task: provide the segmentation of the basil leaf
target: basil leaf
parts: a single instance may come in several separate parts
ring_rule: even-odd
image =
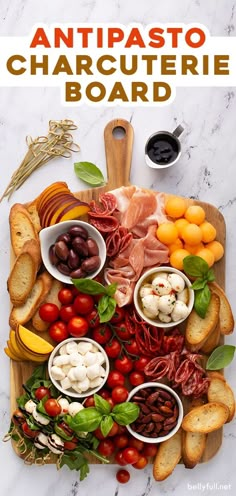
[[[195,280],[191,286],[192,289],[195,290],[204,289],[205,286],[207,282],[205,279],[201,279],[199,278]]]
[[[84,456],[81,452],[77,450],[73,450],[72,452],[66,451],[61,458],[60,463],[60,467],[64,466],[62,465],[67,465],[67,467],[71,470],[75,470],[80,471],[80,480],[82,480],[86,477],[89,472],[89,469],[88,462]]]
[[[208,359],[206,366],[207,371],[208,370],[218,370],[223,368],[230,364],[234,357],[234,355],[236,347],[232,345],[223,345],[218,347],[213,351]]]
[[[107,415],[102,420],[100,426],[101,431],[103,436],[106,437],[109,433],[114,423],[114,422],[111,416]]]
[[[215,275],[213,269],[209,269],[207,275],[207,281],[209,282],[213,282],[215,279]]]
[[[204,277],[208,273],[209,267],[206,261],[201,258],[201,257],[194,255],[189,255],[183,259],[183,266],[185,273],[193,277]]]
[[[115,312],[116,306],[116,300],[113,298],[109,296],[109,301],[106,309],[104,312],[100,312],[99,308],[99,304],[100,304],[102,297],[99,301],[98,306],[98,311],[101,324],[102,323],[108,322],[111,319]]]
[[[32,415],[30,415],[26,420],[27,425],[28,425],[31,430],[35,430],[38,431],[39,429],[39,424],[34,421],[34,419]]]
[[[75,173],[80,179],[89,184],[92,185],[96,186],[105,184],[105,180],[103,175],[100,169],[94,164],[90,162],[76,162],[78,163],[74,163],[74,169]]]
[[[72,434],[71,436],[67,435],[63,429],[57,424],[55,424],[54,427],[55,433],[60,436],[63,440],[65,440],[69,441],[73,439],[74,435]]]
[[[73,430],[81,432],[91,432],[93,431],[99,426],[102,419],[102,414],[94,407],[87,407],[89,408],[85,408],[77,413],[72,419],[73,422],[70,423],[70,426]]]
[[[29,379],[25,382],[26,389],[30,390],[37,379],[40,380],[45,380],[46,378],[46,365],[44,364],[42,364],[35,369]]]
[[[110,296],[113,296],[117,288],[117,283],[111,283],[113,284],[108,284],[110,285],[106,286],[105,290],[106,288],[106,294]]]
[[[110,413],[111,409],[111,407],[108,401],[107,401],[103,398],[97,394],[94,394],[95,407],[96,407],[98,411],[102,414],[106,414],[107,415]]]
[[[72,279],[72,282],[78,290],[79,290],[83,293],[92,295],[105,294],[106,292],[106,288],[100,283],[96,281],[88,279],[84,279],[80,278],[82,279]]]
[[[108,295],[104,295],[99,299],[98,306],[98,312],[99,314],[103,314],[106,310],[108,308],[109,302],[110,297]]]
[[[113,417],[116,422],[121,425],[127,425],[133,422],[138,418],[140,409],[139,406],[134,403],[130,402],[126,402],[124,403],[116,404],[112,411]]]
[[[209,288],[206,283],[205,288],[201,290],[197,290],[195,293],[194,308],[197,313],[201,318],[205,318],[206,314],[211,298],[211,293]]]
[[[17,398],[17,403],[20,408],[24,409],[26,402],[32,398],[30,397],[29,393],[26,393]]]

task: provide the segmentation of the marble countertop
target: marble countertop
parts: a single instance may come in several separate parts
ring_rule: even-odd
[[[0,151],[1,193],[5,188],[13,172],[19,164],[26,152],[25,137],[29,133],[34,137],[46,132],[49,119],[71,118],[79,125],[75,135],[81,147],[78,159],[94,162],[106,173],[103,131],[106,124],[112,119],[121,117],[131,122],[135,134],[131,174],[131,182],[150,188],[200,199],[214,204],[224,215],[227,229],[226,274],[226,289],[235,314],[236,268],[235,248],[236,244],[235,213],[236,194],[234,169],[236,156],[235,125],[236,101],[234,88],[178,88],[174,104],[160,108],[149,107],[123,108],[118,106],[113,108],[85,106],[66,108],[60,104],[60,92],[58,88],[0,88]],[[58,472],[54,466],[37,467],[25,465],[13,452],[10,444],[0,443],[0,478],[1,495],[22,496],[29,490],[34,496],[75,496],[80,495],[121,496],[129,492],[130,496],[149,496],[169,494],[186,495],[235,494],[236,480],[234,451],[236,434],[235,421],[225,426],[223,444],[217,455],[206,464],[199,465],[192,471],[179,466],[166,481],[157,484],[152,477],[152,467],[148,466],[144,471],[131,470],[131,478],[129,484],[123,486],[118,484],[115,477],[117,466],[91,466],[90,476],[81,483],[77,473],[69,471],[65,468]],[[34,23],[71,22],[139,22],[145,24],[153,22],[200,22],[206,25],[213,35],[228,36],[235,34],[236,4],[233,0],[178,0],[142,0],[77,0],[49,2],[45,0],[34,2],[27,0],[0,0],[0,35],[27,35]],[[8,316],[9,302],[6,285],[9,268],[9,240],[8,217],[10,206],[16,202],[23,202],[34,197],[52,181],[65,180],[73,191],[84,189],[84,184],[77,179],[73,170],[75,155],[69,160],[58,159],[33,174],[13,197],[10,202],[4,201],[0,204],[0,246],[1,268],[0,288],[1,330],[0,341],[1,363],[0,398],[1,438],[8,429],[9,419],[9,361],[3,351],[8,334]],[[144,148],[147,137],[155,131],[162,129],[173,130],[178,123],[186,127],[182,139],[183,152],[180,161],[173,168],[157,171],[147,168],[144,159]],[[231,364],[226,371],[226,376],[232,387],[236,388],[235,365]],[[227,343],[235,343],[234,337],[227,337]]]

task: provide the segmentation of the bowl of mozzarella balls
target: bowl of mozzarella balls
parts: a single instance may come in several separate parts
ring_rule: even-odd
[[[55,387],[65,395],[77,398],[84,398],[95,393],[102,388],[107,379],[109,371],[109,361],[106,353],[102,347],[95,341],[89,338],[69,338],[60,343],[54,349],[50,356],[48,364],[48,372],[51,380]]]
[[[194,304],[194,292],[191,288],[191,283],[184,273],[174,268],[166,266],[153,268],[146,271],[141,277],[137,283],[134,292],[134,305],[139,315],[148,323],[157,327],[168,328],[174,327],[184,321],[190,313]]]

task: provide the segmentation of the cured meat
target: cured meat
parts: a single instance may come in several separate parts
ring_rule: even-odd
[[[156,197],[154,193],[146,192],[140,189],[137,189],[130,201],[128,208],[121,217],[120,221],[123,226],[129,229],[131,229],[138,224],[143,221],[155,211],[157,204]]]
[[[111,215],[115,210],[117,206],[117,202],[115,197],[113,194],[109,193],[103,193],[99,196],[99,200],[102,205],[102,207],[93,200],[90,203],[90,209],[89,213],[90,217],[103,217],[109,215]]]
[[[120,253],[126,249],[132,241],[133,237],[132,233],[129,233],[127,229],[122,226],[118,226],[118,228],[114,231],[109,234],[106,238],[106,242],[107,254],[108,257],[113,257],[119,253]]]
[[[95,227],[102,233],[106,233],[108,232],[115,231],[117,228],[119,223],[117,219],[115,217],[106,215],[108,216],[96,217],[90,219],[90,223]]]

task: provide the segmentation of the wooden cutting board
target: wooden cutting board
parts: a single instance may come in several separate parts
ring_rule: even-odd
[[[107,167],[107,182],[105,186],[86,190],[76,193],[76,196],[82,200],[88,202],[93,199],[98,200],[101,193],[107,191],[123,186],[128,186],[129,183],[133,143],[133,129],[130,123],[122,119],[116,119],[108,123],[104,131],[104,135]],[[10,373],[10,391],[11,413],[16,407],[16,398],[22,394],[22,385],[29,377],[34,367],[30,362],[16,362],[11,360]],[[217,208],[210,204],[190,199],[187,199],[188,204],[194,204],[201,205],[205,210],[207,220],[213,223],[217,231],[217,238],[225,248],[225,243],[226,231],[224,218]],[[210,460],[216,453],[220,447],[222,442],[222,429],[213,432],[208,435],[206,449],[202,461],[204,462]],[[225,286],[225,256],[214,267],[217,282],[223,289]],[[98,463],[95,458],[92,463]],[[221,338],[221,345],[223,342],[223,338]],[[47,334],[43,335],[46,339]],[[13,444],[16,451],[16,446]]]

